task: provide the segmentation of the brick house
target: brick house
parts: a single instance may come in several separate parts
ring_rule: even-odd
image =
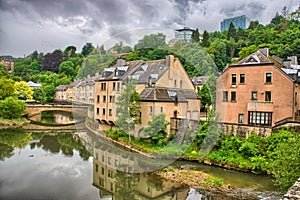
[[[226,68],[222,74],[218,77],[216,85],[216,110],[219,116],[219,120],[223,125],[223,132],[247,137],[248,133],[255,132],[263,136],[267,136],[271,134],[271,129],[287,122],[296,122],[299,114],[299,95],[300,89],[298,86],[298,74],[300,67],[294,58],[294,62],[288,61],[284,61],[276,56],[270,56],[268,47],[264,47],[233,65]]]

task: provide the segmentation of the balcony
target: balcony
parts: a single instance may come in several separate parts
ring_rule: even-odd
[[[248,101],[247,110],[250,111],[268,112],[273,112],[273,102],[269,102],[253,101]]]

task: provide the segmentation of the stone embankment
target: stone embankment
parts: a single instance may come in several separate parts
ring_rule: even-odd
[[[283,200],[300,200],[300,177],[295,183],[288,191],[284,196],[282,199]]]

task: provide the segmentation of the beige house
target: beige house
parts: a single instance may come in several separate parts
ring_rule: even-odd
[[[14,73],[14,58],[11,56],[0,56],[0,65],[2,65],[6,68],[9,73]]]
[[[117,105],[116,103],[118,96],[122,94],[125,84],[129,80],[133,80],[136,84],[136,91],[141,95],[141,107],[140,114],[141,122],[140,127],[144,127],[151,121],[153,116],[164,113],[166,116],[166,120],[170,122],[172,118],[195,120],[199,120],[200,112],[200,99],[194,91],[194,87],[183,67],[180,61],[171,54],[164,59],[151,61],[133,61],[127,62],[124,60],[119,59],[117,64],[109,68],[105,68],[101,76],[95,80],[95,119],[99,121],[102,124],[109,124],[113,125],[117,119]]]
[[[226,68],[222,74],[217,80],[216,101],[216,110],[223,125],[224,132],[231,132],[235,134],[246,136],[252,131],[264,136],[270,135],[272,128],[288,123],[297,121],[299,117],[299,97],[300,89],[298,85],[299,81],[299,74],[300,66],[295,62],[288,61],[284,61],[276,56],[269,56],[269,49],[265,47],[250,55],[237,63]]]

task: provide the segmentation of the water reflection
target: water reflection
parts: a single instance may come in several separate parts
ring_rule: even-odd
[[[43,111],[40,113],[36,115],[30,117],[29,119],[35,122],[39,122],[45,124],[51,125],[62,124],[71,124],[76,122],[78,121],[74,119],[72,112],[61,111],[57,110],[51,111],[53,110],[48,110],[50,111]]]

